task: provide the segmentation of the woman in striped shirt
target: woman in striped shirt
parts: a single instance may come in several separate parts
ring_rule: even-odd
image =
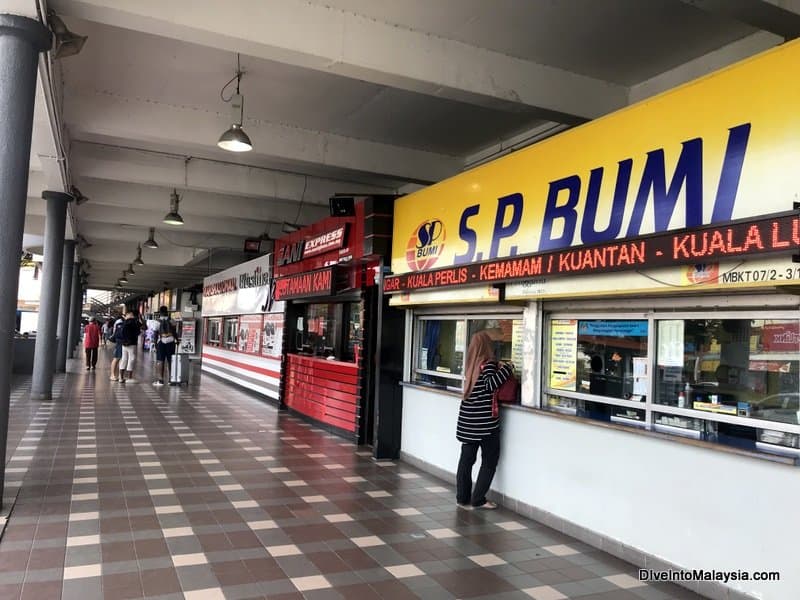
[[[496,361],[491,336],[485,331],[480,331],[472,338],[467,354],[463,397],[459,411],[456,438],[463,443],[457,472],[457,502],[459,506],[494,509],[496,504],[485,499],[495,472],[500,452],[500,426],[499,415],[493,415],[493,394],[513,373],[513,365]],[[472,471],[479,447],[481,451],[481,465],[474,489],[472,483]]]

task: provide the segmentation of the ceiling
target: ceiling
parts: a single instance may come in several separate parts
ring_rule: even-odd
[[[80,54],[55,61],[42,59],[37,97],[25,238],[26,248],[40,246],[45,222],[41,190],[77,187],[90,200],[72,208],[68,237],[81,234],[80,257],[88,261],[89,287],[111,289],[153,227],[160,248],[141,251],[146,264],[129,277],[125,292],[136,293],[199,283],[203,276],[245,258],[241,251],[245,237],[276,238],[288,224],[306,225],[328,214],[327,198],[336,193],[404,193],[448,177],[481,162],[571,126],[593,119],[797,36],[800,18],[790,0],[653,0],[603,0],[229,0],[224,3],[207,0],[15,0],[55,11],[73,32],[89,37]],[[252,152],[237,154],[218,149],[215,141],[232,123],[231,107],[221,97],[221,89],[235,74],[238,54],[243,73],[240,88],[245,99],[243,127],[255,145]],[[173,189],[179,194],[183,227],[163,224]]]

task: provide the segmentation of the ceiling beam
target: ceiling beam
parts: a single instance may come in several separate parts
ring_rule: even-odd
[[[154,211],[116,208],[87,202],[83,205],[75,208],[80,225],[80,233],[91,240],[92,230],[83,226],[84,221],[98,222],[103,226],[116,229],[121,224],[142,227],[158,226],[162,237],[169,239],[169,231],[179,227],[163,225],[162,220],[168,209],[165,202],[164,210]],[[181,232],[189,232],[204,233],[210,238],[218,233],[244,237],[256,237],[265,231],[265,222],[243,219],[225,219],[188,214],[184,214],[181,206],[181,213],[184,218],[185,224],[179,228]]]
[[[83,248],[82,257],[90,261],[93,266],[105,262],[116,262],[125,265],[133,262],[137,254],[137,245],[132,243],[105,243],[101,244],[93,239],[91,247]],[[194,259],[196,252],[193,248],[180,248],[174,246],[168,249],[151,250],[146,252],[144,248],[142,257],[146,264],[142,268],[147,267],[164,266],[179,267]]]
[[[800,3],[792,0],[682,0],[684,3],[712,14],[723,15],[754,27],[780,36],[786,40],[794,39],[800,35]]]
[[[70,169],[80,183],[83,177],[169,187],[176,187],[205,192],[252,198],[282,200],[327,205],[328,198],[339,192],[366,194],[383,194],[392,193],[392,188],[365,184],[359,182],[329,179],[259,167],[194,157],[187,161],[184,156],[77,141],[73,143],[70,152]]]
[[[243,247],[243,236],[203,232],[193,232],[179,231],[163,224],[168,240],[162,234],[162,230],[156,228],[154,237],[160,247],[156,249],[143,248],[143,257],[157,257],[162,250],[169,250],[172,246],[193,248],[218,247]],[[81,220],[81,226],[87,233],[83,235],[94,244],[99,245],[105,242],[112,244],[128,244],[134,248],[139,244],[143,244],[149,234],[149,228],[142,226],[108,226],[108,224],[89,220]],[[272,229],[275,234],[280,227],[275,226]]]
[[[233,221],[251,221],[260,222],[262,229],[265,222],[281,223],[285,221],[311,223],[331,214],[326,198],[325,205],[302,203],[284,200],[271,200],[183,190],[178,188],[181,216],[193,215]],[[169,212],[170,198],[173,188],[84,178],[82,182],[81,192],[88,197],[89,201],[75,210],[81,216],[83,208],[91,206],[104,206],[116,208],[126,211],[150,211],[162,214],[152,222],[150,226],[161,226],[161,218]],[[114,221],[120,223],[126,223],[121,219],[124,212]]]
[[[683,84],[723,68],[773,47],[784,41],[780,36],[765,31],[761,31],[734,42],[681,65],[631,87],[630,92],[630,103],[635,103],[657,94],[671,90]]]
[[[227,0],[223,11],[216,0],[197,0],[165,3],[161,0],[51,0],[50,4],[60,13],[115,26],[167,37],[406,90],[504,110],[516,110],[522,107],[537,108],[544,117],[562,122],[573,123],[595,118],[624,106],[627,94],[625,87],[567,71],[377,20],[329,6],[297,0]]]
[[[322,165],[345,174],[350,173],[357,181],[359,173],[378,174],[388,178],[427,183],[442,180],[458,172],[461,162],[454,157],[334,134],[246,118],[243,126],[253,143],[254,150],[250,153],[249,160],[290,162],[302,171],[304,165]],[[135,141],[137,145],[159,145],[177,148],[189,155],[216,147],[218,136],[230,126],[230,115],[118,96],[89,90],[67,89],[65,93],[65,120],[73,140],[105,141],[122,139]]]

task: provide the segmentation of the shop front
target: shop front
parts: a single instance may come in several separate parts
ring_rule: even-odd
[[[763,598],[788,598],[800,585],[791,557],[800,526],[790,515],[800,490],[800,269],[797,261],[800,254],[800,114],[795,103],[800,86],[784,74],[800,60],[800,45],[792,43],[405,197],[395,203],[391,274],[383,283],[392,305],[406,308],[407,351],[405,356],[401,456],[417,465],[452,479],[460,451],[454,435],[467,345],[476,330],[490,330],[499,356],[516,364],[522,380],[520,404],[504,409],[501,460],[493,489],[507,505],[643,566],[734,573],[732,577],[685,584],[712,597],[726,597],[729,589]],[[740,571],[781,571],[781,581],[761,581]]]
[[[258,258],[227,269],[204,279],[202,302],[202,371],[238,385],[277,402],[279,397],[284,321],[284,306],[282,302],[272,302],[271,254]]]
[[[393,319],[402,325],[404,314],[385,305],[380,284],[384,265],[389,256],[393,197],[370,197],[354,198],[348,215],[330,217],[278,240],[275,246],[275,300],[286,301],[285,370],[282,386],[282,405],[362,444],[375,444],[376,453],[385,446],[387,453],[396,455],[399,444],[399,412],[395,421],[397,432],[378,435],[376,416],[382,389],[385,398],[396,394],[399,407],[399,387],[389,382],[398,382],[402,358],[402,338],[381,335],[382,328],[390,326]],[[388,421],[393,404],[390,399],[384,413]]]

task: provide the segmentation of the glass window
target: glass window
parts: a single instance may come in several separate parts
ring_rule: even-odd
[[[786,311],[767,318],[766,310],[763,315],[726,313],[675,318],[654,313],[650,319],[582,319],[578,316],[554,316],[547,320],[545,382],[544,407],[551,410],[651,429],[665,433],[792,456],[800,455],[800,321]],[[648,356],[648,333],[652,333],[652,354]]]
[[[798,424],[800,391],[800,321],[784,319],[705,319],[663,320],[658,322],[658,345],[656,373],[656,403],[665,405],[781,423]]]
[[[355,362],[357,352],[361,352],[362,343],[361,302],[340,302],[338,303],[314,304],[305,305],[303,315],[297,319],[295,350],[301,353],[349,362]]]
[[[550,338],[548,380],[550,389],[583,393],[604,397],[640,401],[646,400],[648,382],[647,377],[647,347],[648,321],[641,319],[631,320],[591,319],[587,320],[569,319],[551,319],[550,324]]]
[[[414,373],[412,378],[415,382],[439,386],[454,390],[461,390],[463,385],[463,372],[468,342],[479,331],[487,331],[495,343],[495,355],[501,360],[513,362],[518,370],[522,370],[522,319],[482,317],[472,318],[420,318],[417,322],[415,333]]]
[[[231,350],[237,350],[238,332],[238,317],[233,317],[231,318],[225,318],[223,326],[224,347]]]
[[[207,322],[206,344],[213,346],[220,346],[221,323],[221,319],[208,319]]]

